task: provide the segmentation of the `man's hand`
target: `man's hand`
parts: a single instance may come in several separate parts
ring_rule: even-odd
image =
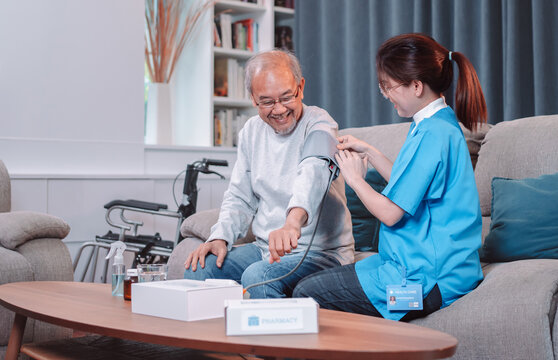
[[[219,239],[217,239],[212,241],[203,243],[195,250],[189,255],[184,265],[186,269],[192,268],[191,270],[195,272],[197,269],[198,260],[201,268],[205,268],[205,259],[208,253],[216,255],[217,257],[216,264],[220,269],[228,251],[226,241]]]
[[[301,236],[300,227],[296,227],[289,224],[285,224],[282,228],[272,231],[269,236],[269,248],[270,254],[269,263],[271,264],[274,262],[280,262],[280,258],[291,251],[298,246],[298,240]]]
[[[295,248],[298,246],[298,240],[301,235],[301,228],[306,222],[309,216],[303,208],[294,207],[290,210],[283,227],[271,232],[268,239],[270,255],[269,261],[270,265],[274,262],[280,262],[280,257],[291,252]]]

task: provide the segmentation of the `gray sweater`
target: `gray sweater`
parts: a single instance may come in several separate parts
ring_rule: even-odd
[[[268,238],[270,232],[282,227],[291,208],[298,207],[302,208],[308,213],[308,221],[302,229],[298,247],[292,253],[304,251],[309,243],[315,226],[321,200],[327,188],[330,172],[324,160],[313,158],[308,158],[300,162],[305,139],[311,131],[322,130],[337,136],[337,124],[326,111],[317,107],[304,105],[302,116],[293,132],[287,135],[279,135],[257,115],[249,119],[239,134],[237,161],[233,169],[229,186],[224,195],[218,222],[212,227],[210,236],[207,241],[222,239],[227,242],[229,250],[237,239],[245,235],[251,222],[253,232],[256,237],[256,244],[260,249],[264,258],[269,257]],[[354,259],[354,247],[350,214],[347,208],[344,187],[344,181],[340,175],[332,184],[322,213],[311,250],[324,250],[337,258],[341,264],[351,263]]]

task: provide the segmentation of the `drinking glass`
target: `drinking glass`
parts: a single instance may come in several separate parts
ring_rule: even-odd
[[[141,284],[141,282],[162,281],[166,280],[168,271],[168,266],[165,264],[137,264],[138,274],[138,280]]]

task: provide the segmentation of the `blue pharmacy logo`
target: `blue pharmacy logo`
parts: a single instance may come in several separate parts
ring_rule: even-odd
[[[250,316],[248,319],[248,326],[259,326],[260,322],[259,317],[257,316]]]

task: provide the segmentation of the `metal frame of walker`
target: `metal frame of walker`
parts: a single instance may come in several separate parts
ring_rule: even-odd
[[[178,207],[177,211],[169,211],[166,204],[162,204],[135,200],[114,200],[104,206],[107,210],[105,216],[106,221],[111,226],[119,229],[118,239],[108,239],[101,236],[96,236],[94,241],[84,243],[80,248],[74,262],[73,267],[74,275],[84,248],[93,247],[80,279],[83,283],[93,260],[92,279],[95,280],[98,260],[98,253],[100,248],[110,249],[111,243],[118,240],[123,241],[126,245],[126,252],[133,252],[135,256],[143,250],[149,244],[153,245],[147,253],[151,255],[170,256],[174,248],[182,239],[180,231],[183,220],[196,212],[197,200],[197,181],[199,173],[210,174],[215,174],[224,179],[223,175],[209,169],[209,166],[228,166],[228,162],[224,160],[204,159],[187,165],[186,169],[178,174],[175,179],[185,172],[182,203]],[[129,211],[176,218],[177,224],[174,242],[161,240],[160,238],[155,241],[155,236],[146,236],[138,235],[137,231],[139,226],[143,226],[143,222],[129,219],[124,216],[124,211]],[[110,217],[111,211],[120,210],[120,218],[123,223],[115,223]],[[105,260],[103,266],[102,281],[107,283],[107,274],[109,261]],[[133,242],[140,237],[152,239],[147,242]],[[131,236],[126,235],[126,231],[133,231]]]
[[[139,226],[143,226],[143,222],[129,219],[125,217],[124,212],[129,211],[144,213],[155,215],[171,217],[178,219],[176,233],[173,245],[176,245],[180,239],[180,227],[184,219],[181,213],[166,210],[166,205],[144,202],[140,202],[148,206],[157,206],[160,210],[154,210],[137,207],[133,207],[125,204],[136,201],[132,200],[125,201],[117,200],[105,205],[107,208],[105,218],[108,224],[119,229],[119,233],[118,240],[125,242],[126,246],[126,252],[132,252],[135,256],[143,250],[147,244],[139,243],[131,241],[124,241],[126,236],[126,231],[132,230],[132,237],[138,237],[137,230]],[[84,249],[90,247],[93,249],[89,254],[85,267],[79,281],[83,282],[93,260],[92,275],[93,282],[97,272],[97,267],[99,252],[99,248],[110,249],[111,243],[117,240],[109,240],[97,235],[94,241],[90,241],[82,244],[76,256],[73,266],[74,274]],[[157,246],[157,241],[153,241],[154,246],[149,250],[149,254],[169,257],[174,247]],[[125,224],[115,223],[110,217],[111,211],[120,210],[120,218]],[[109,260],[105,259],[103,266],[102,276],[101,280],[107,283],[107,275]]]

